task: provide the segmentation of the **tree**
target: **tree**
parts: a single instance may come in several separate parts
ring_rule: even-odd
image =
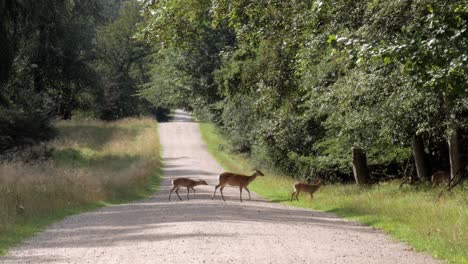
[[[450,137],[452,171],[456,172],[463,149],[457,138],[467,138],[459,131],[467,131],[468,95],[466,85],[466,8],[461,1],[442,2],[434,0],[402,1],[348,1],[342,0],[305,2],[266,0],[254,1],[236,0],[232,1],[218,0],[209,2],[192,0],[188,1],[145,1],[145,21],[139,37],[150,41],[158,52],[152,74],[152,84],[145,86],[141,93],[155,104],[163,104],[164,100],[195,111],[205,113],[225,131],[239,151],[250,154],[261,162],[267,162],[288,173],[305,178],[320,174],[334,180],[352,181],[352,149],[359,149],[368,160],[368,174],[373,180],[413,173],[405,168],[414,159],[417,176],[426,181],[432,169],[448,166],[450,156],[445,154],[446,142]]]
[[[1,118],[0,131],[0,150],[4,151],[12,149],[16,149],[51,138],[54,130],[50,126],[50,117],[57,116],[67,119],[71,117],[71,112],[76,105],[78,95],[85,89],[91,87],[95,76],[87,61],[92,57],[92,40],[94,36],[94,28],[100,9],[100,3],[95,1],[81,1],[77,2],[48,0],[46,1],[1,1],[0,46],[2,53],[0,57],[0,114]]]
[[[369,32],[381,37],[383,41],[369,45],[376,49],[368,49],[377,56],[382,56],[387,64],[393,61],[403,64],[405,71],[412,78],[408,80],[417,93],[423,93],[427,100],[435,98],[439,101],[438,109],[443,115],[436,123],[428,124],[431,120],[423,120],[419,124],[426,132],[435,129],[444,128],[448,143],[452,178],[459,177],[463,168],[461,157],[459,137],[459,129],[466,129],[466,99],[468,94],[467,85],[467,57],[466,53],[468,41],[466,37],[468,10],[463,1],[456,1],[444,2],[427,0],[414,2],[408,1],[403,5],[393,5],[389,3],[385,3],[375,6],[376,12],[369,26]],[[405,19],[398,23],[392,22],[380,15],[392,7]],[[381,31],[382,25],[391,30]]]
[[[161,68],[162,64],[176,71],[165,76],[181,76],[175,80],[178,84],[173,87],[178,90],[170,94],[189,95],[186,102],[183,106],[190,109],[199,110],[205,108],[215,108],[216,103],[221,100],[214,82],[214,72],[219,65],[220,53],[225,46],[232,43],[232,33],[224,28],[216,29],[211,26],[210,9],[210,3],[206,1],[193,0],[189,1],[145,1],[145,22],[140,33],[140,38],[149,41],[158,52],[158,56],[161,58],[160,62],[156,62],[155,69]],[[152,97],[153,103],[155,98],[154,93],[158,93],[158,86],[166,86],[161,81],[160,75],[168,72],[163,70],[163,73],[155,73],[151,87],[147,85],[142,93],[145,97]],[[172,104],[178,103],[176,99]],[[172,62],[167,60],[171,57]]]
[[[146,101],[140,99],[137,95],[138,91],[138,87],[149,80],[146,75],[147,67],[147,58],[152,52],[151,48],[145,43],[134,38],[135,33],[141,20],[139,3],[136,1],[126,1],[121,4],[119,13],[114,20],[105,25],[98,27],[97,32],[97,59],[94,65],[100,77],[100,88],[96,103],[102,105],[98,110],[100,117],[104,119],[114,119],[137,114],[144,111]]]

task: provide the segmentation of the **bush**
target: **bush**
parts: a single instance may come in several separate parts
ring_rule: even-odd
[[[0,109],[0,155],[4,154],[8,152],[20,150],[39,143],[40,142],[50,140],[56,135],[56,131],[52,126],[49,119],[46,115],[38,112],[23,112],[10,110]]]

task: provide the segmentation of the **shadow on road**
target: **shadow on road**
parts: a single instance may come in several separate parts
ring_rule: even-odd
[[[192,118],[190,114],[185,112],[179,111],[176,110],[176,112],[172,117],[170,120],[163,122],[159,122],[161,123],[165,123],[169,122],[174,123],[178,122],[191,123],[196,123]]]
[[[70,221],[64,229],[59,225],[45,231],[53,233],[52,239],[42,243],[29,245],[31,249],[40,248],[100,247],[106,247],[126,242],[174,240],[200,236],[205,237],[225,236],[226,237],[235,235],[228,233],[214,233],[210,232],[178,234],[164,232],[164,229],[185,222],[221,222],[226,224],[235,223],[263,223],[314,225],[335,230],[350,230],[367,233],[376,231],[353,222],[347,221],[327,213],[286,207],[260,200],[248,201],[246,193],[244,203],[239,202],[238,197],[234,192],[225,191],[226,202],[222,201],[218,193],[215,199],[211,201],[211,196],[214,186],[196,186],[197,192],[195,196],[191,193],[189,202],[186,199],[185,190],[180,191],[183,202],[173,195],[173,201],[168,201],[168,194],[171,187],[170,179],[166,178],[161,184],[160,191],[151,198],[141,201],[123,205],[118,205],[104,208],[78,216],[80,221]],[[153,233],[149,230],[159,230],[160,232]],[[86,221],[86,227],[81,223]]]

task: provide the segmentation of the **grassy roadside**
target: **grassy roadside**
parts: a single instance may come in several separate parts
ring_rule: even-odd
[[[426,187],[418,187],[408,186],[400,189],[398,183],[387,183],[369,188],[365,188],[354,185],[327,185],[321,188],[314,196],[313,202],[307,195],[300,196],[300,201],[289,202],[294,180],[267,169],[262,168],[267,176],[258,178],[251,185],[251,190],[272,201],[305,208],[311,208],[335,213],[346,218],[355,220],[368,225],[382,229],[396,239],[407,243],[417,250],[426,252],[437,258],[446,260],[452,263],[468,263],[468,195],[466,190],[457,190],[451,193],[439,196],[441,190],[436,190]],[[209,151],[226,170],[245,173],[249,173],[255,165],[248,157],[233,153],[227,139],[218,133],[214,125],[207,123],[201,123],[200,128],[203,139],[207,145]]]
[[[59,130],[59,136],[47,145],[54,148],[51,161],[32,164],[8,163],[0,164],[0,255],[6,254],[7,249],[39,231],[49,224],[70,215],[90,210],[110,204],[119,203],[145,197],[156,191],[162,171],[160,160],[161,151],[157,131],[157,123],[151,118],[131,118],[112,122],[104,122],[92,120],[84,121],[64,121],[56,124]],[[24,207],[22,211],[17,210],[18,206]]]

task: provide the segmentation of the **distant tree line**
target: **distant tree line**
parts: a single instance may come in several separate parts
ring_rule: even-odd
[[[468,156],[468,24],[468,6],[464,0],[447,1],[437,0],[406,0],[402,1],[378,0],[349,1],[343,0],[311,1],[247,0],[166,0],[143,1],[145,20],[139,33],[139,38],[150,42],[156,50],[149,82],[140,93],[157,105],[184,107],[212,120],[231,138],[237,151],[249,154],[260,162],[274,166],[291,175],[306,178],[317,175],[333,180],[346,181],[353,180],[353,165],[355,180],[364,183],[382,179],[413,175],[422,181],[428,181],[432,172],[439,170],[451,171],[454,178],[463,174]]]
[[[148,69],[149,56],[153,49],[142,41],[136,40],[133,36],[142,17],[140,15],[141,8],[137,0],[82,0],[78,1],[66,0],[0,0],[0,154],[52,138],[54,133],[49,121],[56,119],[70,119],[74,115],[98,118],[108,120],[146,113],[165,115],[166,111],[137,96],[139,87],[149,80]]]

